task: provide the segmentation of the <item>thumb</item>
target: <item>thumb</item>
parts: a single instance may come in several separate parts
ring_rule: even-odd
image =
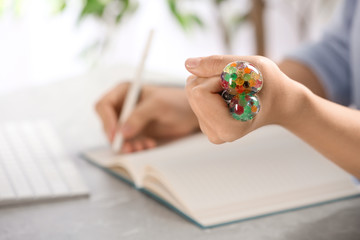
[[[211,77],[215,76],[220,75],[224,68],[227,64],[234,61],[239,60],[240,56],[226,55],[214,55],[212,56],[206,57],[190,58],[186,60],[185,65],[186,69],[191,73],[199,77]]]
[[[154,115],[156,111],[153,109],[155,105],[149,101],[146,101],[139,103],[129,117],[122,125],[120,130],[124,138],[127,139],[132,138],[136,136],[141,133],[150,121],[152,121],[155,115]]]

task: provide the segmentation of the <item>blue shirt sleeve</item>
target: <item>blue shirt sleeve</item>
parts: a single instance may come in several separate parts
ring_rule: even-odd
[[[350,50],[351,28],[354,10],[356,5],[356,0],[345,0],[340,6],[337,13],[319,41],[315,43],[305,45],[286,57],[301,62],[310,68],[317,76],[323,85],[329,99],[338,103],[345,105],[349,105],[351,102],[351,83],[350,54]]]

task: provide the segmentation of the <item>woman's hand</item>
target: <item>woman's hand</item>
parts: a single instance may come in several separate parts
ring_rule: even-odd
[[[190,59],[186,60],[186,67],[193,75],[188,78],[186,89],[187,95],[191,106],[199,120],[201,129],[213,143],[221,143],[235,140],[260,127],[269,124],[278,124],[286,128],[305,141],[329,159],[360,179],[360,163],[359,159],[360,153],[359,147],[360,139],[360,111],[343,106],[327,100],[316,95],[303,85],[291,79],[280,70],[275,63],[265,57],[251,56],[246,57],[238,56],[213,56],[204,58]],[[233,119],[225,102],[218,93],[222,90],[220,83],[220,73],[228,63],[241,60],[249,62],[257,66],[263,75],[263,89],[257,93],[262,108],[255,118],[247,122],[243,122]],[[301,73],[293,74],[294,79],[301,79],[301,76],[312,76]]]
[[[211,56],[208,57],[188,59],[185,64],[188,71],[193,74],[187,80],[186,92],[190,104],[199,121],[201,130],[206,134],[211,142],[218,144],[235,140],[258,128],[268,124],[278,124],[283,125],[290,121],[299,121],[298,117],[306,108],[306,106],[301,106],[302,100],[305,96],[308,89],[302,85],[292,80],[282,73],[276,64],[267,58],[258,56]],[[230,113],[227,105],[219,94],[223,90],[220,84],[220,75],[224,67],[229,63],[235,61],[246,61],[251,63],[258,67],[262,74],[264,81],[262,90],[257,93],[260,103],[260,111],[254,119],[246,122],[233,119]]]
[[[196,131],[199,127],[196,117],[190,107],[186,97],[184,89],[180,88],[176,88],[152,86],[144,86],[138,104],[126,122],[122,126],[118,126],[117,121],[130,83],[121,83],[102,97],[96,105],[96,109],[102,121],[104,129],[110,142],[112,142],[116,131],[120,131],[125,140],[122,150],[122,152],[129,152],[138,151],[154,147],[160,142],[181,137]]]

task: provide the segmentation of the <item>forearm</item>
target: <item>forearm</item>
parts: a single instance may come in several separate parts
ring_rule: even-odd
[[[316,95],[304,88],[300,88],[298,92],[300,100],[296,106],[293,105],[295,114],[280,124],[308,143],[325,156],[344,169],[355,176],[360,179],[360,111],[345,107],[322,98]]]

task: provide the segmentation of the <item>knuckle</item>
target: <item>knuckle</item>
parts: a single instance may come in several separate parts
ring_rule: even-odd
[[[201,98],[203,95],[203,87],[200,86],[202,85],[200,85],[193,87],[191,90],[191,96],[194,98]]]
[[[220,138],[213,136],[209,135],[207,136],[209,141],[214,144],[218,145],[223,143],[225,142],[220,139]]]
[[[274,64],[273,61],[272,61],[269,59],[265,57],[261,56],[255,56],[254,64],[260,68],[264,68],[266,66]]]
[[[268,60],[267,58],[261,56],[257,56],[256,60],[256,64],[259,66],[262,66],[267,64]]]
[[[126,79],[124,82],[119,83],[116,87],[121,88],[128,88],[130,86],[131,80]]]
[[[130,86],[130,83],[127,79],[126,81],[118,84],[111,90],[110,90],[106,96],[110,94],[115,92],[116,93],[120,93],[127,92]]]
[[[212,62],[217,63],[223,62],[222,61],[224,60],[224,56],[222,55],[212,55],[207,58]]]
[[[191,80],[187,85],[186,83],[185,90],[189,93],[187,94],[191,94],[193,88],[196,87],[197,83],[197,82],[196,80],[198,79],[196,79]]]
[[[186,84],[189,85],[197,78],[195,75],[190,75],[186,80]]]

